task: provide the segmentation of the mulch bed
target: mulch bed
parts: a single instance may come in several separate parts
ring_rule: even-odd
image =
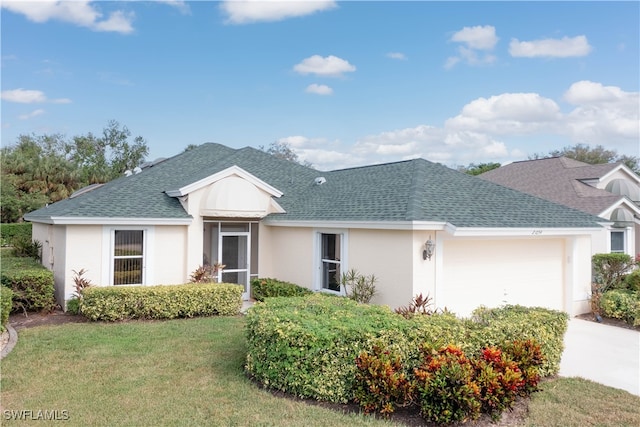
[[[612,326],[639,331],[640,331],[640,326],[635,327],[629,324],[622,320],[604,317],[601,318],[601,321],[598,321],[596,317],[593,313],[588,313],[576,316],[576,318]]]

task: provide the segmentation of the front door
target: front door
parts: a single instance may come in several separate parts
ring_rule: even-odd
[[[246,232],[221,232],[219,241],[221,258],[220,262],[225,266],[221,273],[219,273],[218,281],[224,283],[236,283],[244,286],[243,300],[248,300],[250,296],[249,265],[250,267],[250,233]]]

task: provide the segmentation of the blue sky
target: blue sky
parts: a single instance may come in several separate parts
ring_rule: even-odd
[[[14,144],[19,134],[61,133],[69,136],[99,132],[113,118],[147,140],[151,159],[179,154],[187,145],[214,141],[233,147],[266,146],[276,141],[288,142],[301,157],[323,170],[421,157],[451,166],[485,162],[505,163],[577,143],[600,144],[621,154],[640,155],[640,2],[435,2],[231,1],[227,2],[49,1],[31,2],[2,0],[2,146]]]

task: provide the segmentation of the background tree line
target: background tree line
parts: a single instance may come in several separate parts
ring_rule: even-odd
[[[100,136],[90,133],[66,139],[63,135],[20,135],[15,145],[2,148],[0,152],[0,202],[2,223],[20,222],[24,214],[70,196],[74,191],[91,184],[107,182],[120,176],[127,170],[131,170],[145,161],[150,149],[142,136],[132,137],[128,127],[120,125],[116,120],[110,120]],[[614,150],[607,150],[599,144],[593,148],[582,143],[543,154],[529,156],[530,160],[551,157],[564,156],[590,164],[623,162],[636,173],[640,173],[640,159],[634,156],[620,155]],[[261,150],[280,158],[311,166],[307,161],[301,162],[294,150],[286,142],[275,142],[267,147],[259,146]],[[457,170],[473,175],[477,175],[502,166],[498,163],[492,162],[459,166]],[[185,152],[197,146],[192,144],[185,148]]]
[[[0,190],[1,219],[3,223],[20,222],[24,214],[54,202],[67,198],[75,191],[87,185],[107,182],[122,175],[128,169],[133,169],[144,161],[149,152],[146,141],[141,136],[131,137],[131,133],[126,126],[121,126],[116,120],[110,120],[100,135],[88,134],[66,139],[62,134],[42,135],[20,135],[15,145],[2,148],[0,160],[1,175]]]

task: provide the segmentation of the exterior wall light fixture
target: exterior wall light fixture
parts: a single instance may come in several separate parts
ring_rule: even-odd
[[[423,251],[423,260],[427,260],[428,259],[430,260],[434,252],[435,244],[431,238],[431,236],[428,237],[430,238],[426,241],[425,245],[425,249]]]

